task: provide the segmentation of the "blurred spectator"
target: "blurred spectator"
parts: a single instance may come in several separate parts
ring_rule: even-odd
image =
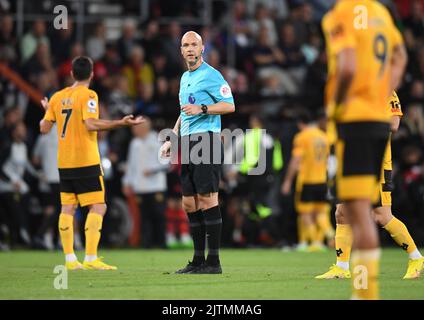
[[[28,58],[26,62],[22,68],[24,77],[28,79],[32,84],[36,84],[37,78],[39,73],[46,72],[54,72],[50,50],[48,43],[43,40],[38,42],[36,50],[29,60]]]
[[[162,40],[162,46],[164,51],[167,56],[167,60],[174,76],[180,76],[183,70],[187,69],[186,68],[181,57],[181,42],[182,32],[181,27],[178,22],[172,21],[168,26],[167,32],[166,36]]]
[[[299,94],[302,85],[306,70],[306,61],[305,57],[302,52],[298,41],[297,40],[294,27],[291,23],[285,23],[280,30],[280,48],[282,52],[282,60],[281,64],[284,70],[284,88],[295,87],[294,93],[291,89],[291,93],[295,94]]]
[[[214,50],[215,50],[215,46],[214,46],[212,30],[207,26],[203,26],[205,27],[202,27],[200,34],[201,35],[204,47],[203,57],[204,55],[204,57],[208,56],[211,51]]]
[[[103,56],[105,52],[106,43],[105,32],[105,27],[103,23],[99,23],[95,26],[94,33],[87,41],[86,46],[86,50],[88,55],[93,61],[97,61],[101,59]]]
[[[221,71],[220,56],[219,52],[217,50],[213,49],[211,49],[205,57],[205,61],[210,65],[216,69]]]
[[[404,20],[404,23],[405,27],[411,30],[414,36],[418,38],[423,36],[424,34],[424,5],[422,0],[412,0],[411,3],[408,17]]]
[[[327,79],[327,56],[325,51],[318,52],[318,57],[312,65],[308,66],[307,72],[305,78],[304,88],[304,92],[308,93],[307,97],[304,98],[305,105],[311,112],[311,114],[314,114],[314,110],[318,106],[325,104],[324,97],[325,87]]]
[[[112,119],[119,119],[123,116],[134,112],[134,105],[133,101],[129,98],[129,84],[128,79],[124,76],[119,74],[113,77],[114,83],[113,88],[108,97],[107,103],[108,113]]]
[[[165,248],[165,192],[167,188],[166,183],[166,171],[169,165],[164,165],[159,162],[159,150],[161,146],[157,133],[151,130],[151,121],[147,118],[144,124],[132,128],[134,137],[131,142],[127,159],[127,169],[122,181],[124,194],[128,195],[132,192],[136,194],[137,200],[140,209],[142,222],[141,229],[142,246],[145,248],[158,247]]]
[[[236,0],[233,5],[233,9],[232,16],[233,21],[232,22],[234,27],[233,32],[235,42],[238,47],[242,48],[247,47],[250,43],[249,36],[250,38],[250,30],[248,17],[247,10],[245,2],[240,0]]]
[[[72,46],[75,42],[74,25],[73,20],[69,17],[67,21],[68,23],[66,27],[67,28],[56,30],[52,37],[52,43],[54,44],[51,49],[53,56],[55,60],[54,62],[56,66],[61,64],[70,57],[71,49]]]
[[[84,48],[81,43],[77,42],[73,44],[72,45],[70,53],[69,58],[64,61],[59,65],[58,70],[58,77],[63,87],[64,86],[68,86],[72,85],[74,81],[71,75],[72,65],[72,60],[76,57],[83,55],[84,55]]]
[[[32,161],[34,165],[41,168],[41,172],[39,182],[39,189],[41,194],[40,198],[43,209],[43,217],[40,224],[37,229],[34,239],[34,244],[36,248],[50,250],[54,249],[54,242],[55,232],[57,237],[56,229],[61,208],[59,181],[59,173],[57,169],[57,158],[58,138],[56,124],[48,134],[40,135],[37,140],[33,152]]]
[[[124,20],[122,30],[122,34],[117,43],[117,46],[121,61],[126,61],[129,57],[132,52],[134,47],[140,45],[136,37],[136,22],[132,19],[128,19]]]
[[[22,121],[22,112],[20,108],[16,106],[12,107],[11,107],[4,109],[2,116],[2,124],[0,127],[0,135],[2,138],[0,141],[0,148],[4,148],[2,147],[10,142],[12,135],[12,131],[15,126],[20,122]]]
[[[127,77],[129,85],[129,94],[131,98],[135,98],[140,95],[144,85],[153,85],[154,77],[153,69],[149,63],[145,62],[145,54],[143,48],[139,46],[134,46],[131,51],[129,58],[129,63],[123,67],[122,73]]]
[[[259,80],[263,86],[261,92],[263,95],[275,83],[275,93],[283,94],[281,86],[280,88],[283,75],[281,69],[277,66],[284,62],[284,57],[281,51],[278,47],[271,44],[266,27],[261,27],[256,44],[252,50],[253,52],[253,57],[256,67],[256,73]],[[289,87],[287,90],[291,90]]]
[[[293,25],[297,41],[301,44],[308,41],[312,34],[316,34],[320,32],[320,24],[314,18],[314,11],[313,6],[309,3],[305,1],[298,1],[291,10],[289,22]]]
[[[44,43],[49,47],[50,43],[49,39],[46,35],[46,31],[45,22],[42,20],[37,20],[33,22],[30,31],[25,34],[22,39],[20,44],[21,54],[21,60],[24,64],[29,58],[33,56],[40,42]]]
[[[10,60],[15,60],[17,56],[16,48],[17,46],[17,41],[14,33],[13,26],[13,19],[11,15],[5,15],[1,17],[0,24],[0,50],[4,55],[8,56]]]
[[[157,53],[162,51],[161,38],[159,32],[159,24],[157,20],[152,20],[148,22],[141,40],[141,44],[143,48],[144,48],[146,52],[146,56],[147,60],[151,62],[154,58]]]
[[[254,20],[251,20],[249,24],[250,31],[253,37],[256,38],[258,37],[260,32],[264,32],[261,30],[265,29],[268,35],[268,41],[271,46],[275,46],[278,41],[278,37],[275,26],[274,22],[271,18],[267,7],[263,3],[258,3],[255,10]]]
[[[15,245],[19,243],[27,246],[31,246],[31,240],[28,228],[28,203],[29,187],[24,178],[25,171],[28,171],[36,177],[37,173],[30,163],[27,156],[28,152],[25,142],[26,136],[26,129],[23,122],[19,122],[11,129],[11,136],[12,140],[7,144],[3,145],[0,154],[0,222],[6,223],[11,237],[11,244]]]
[[[27,127],[27,142],[29,147],[32,147],[34,145],[36,138],[39,133],[39,122],[44,116],[45,112],[38,101],[30,100],[26,107],[24,121]],[[35,81],[35,87],[40,93],[44,98],[44,96],[49,97],[53,94],[57,87],[57,83],[56,74],[53,72],[48,72],[44,71],[33,75],[36,76]]]
[[[402,138],[404,139],[404,145],[406,139],[409,144],[413,144],[420,147],[424,146],[424,117],[423,106],[419,104],[412,104],[406,109],[406,113],[404,117],[401,122],[398,134],[396,135],[397,139]]]

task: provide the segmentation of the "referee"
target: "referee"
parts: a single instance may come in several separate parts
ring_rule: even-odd
[[[181,112],[173,130],[175,134],[181,136],[182,148],[182,159],[181,175],[183,208],[187,212],[190,225],[190,230],[194,244],[194,256],[187,266],[175,272],[181,274],[192,273],[203,274],[218,274],[222,273],[219,256],[219,252],[222,223],[222,218],[218,203],[218,193],[222,161],[216,161],[216,154],[223,155],[222,145],[220,140],[221,122],[220,115],[234,112],[235,108],[230,87],[221,74],[215,69],[203,61],[202,55],[204,48],[201,36],[192,30],[183,35],[181,42],[181,52],[188,69],[182,76],[180,83],[179,99]],[[162,147],[162,157],[170,156],[171,141],[166,141]],[[192,156],[199,147],[200,142],[209,148],[201,147],[200,161]],[[205,260],[206,238],[208,246],[208,254]],[[186,144],[188,149],[184,150]]]

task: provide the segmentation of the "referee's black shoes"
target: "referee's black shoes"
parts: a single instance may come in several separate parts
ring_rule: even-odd
[[[222,274],[222,269],[220,264],[213,265],[205,262],[204,264],[188,273],[192,274]]]
[[[192,272],[202,267],[203,265],[203,263],[194,263],[190,261],[189,261],[187,265],[183,268],[176,271],[175,273],[178,274],[183,274],[194,273]]]

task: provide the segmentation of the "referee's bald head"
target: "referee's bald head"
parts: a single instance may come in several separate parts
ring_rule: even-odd
[[[183,36],[181,40],[181,53],[189,69],[192,68],[196,68],[203,62],[202,55],[204,48],[201,36],[197,33],[193,31],[187,31]]]
[[[191,41],[196,40],[200,42],[201,45],[203,43],[202,38],[199,34],[193,31],[187,31],[182,37],[181,41],[181,45],[183,45],[183,43],[187,41]]]

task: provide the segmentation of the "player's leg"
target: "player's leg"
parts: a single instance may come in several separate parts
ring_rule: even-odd
[[[311,245],[308,247],[308,251],[314,251],[315,246],[318,233],[317,227],[313,218],[313,212],[309,211],[302,211],[304,212],[300,212],[300,215],[307,241]]]
[[[318,219],[320,213],[324,207],[325,206],[319,203],[314,203],[313,206],[313,210],[311,214],[310,215],[311,222],[313,225],[315,229],[311,236],[311,246],[310,246],[308,251],[311,252],[319,252],[324,251],[327,249],[326,248],[323,241],[324,239],[323,234],[320,229],[321,229],[319,224]]]
[[[379,181],[384,153],[387,143],[389,128],[388,124],[378,123],[349,123],[347,124],[340,124],[338,128],[339,138],[336,145],[336,152],[338,161],[337,176],[337,198],[344,203],[346,214],[349,219],[353,235],[352,268],[353,272],[352,277],[352,299],[379,299],[378,280],[380,254],[379,241],[376,226],[371,214],[371,204],[377,201],[379,197]]]
[[[60,180],[60,191],[61,209],[59,217],[58,226],[63,251],[65,255],[66,266],[68,270],[74,270],[81,269],[84,267],[79,263],[74,251],[74,219],[75,211],[78,205],[78,200],[73,188],[71,180]]]
[[[320,238],[322,243],[325,239],[330,247],[334,247],[334,241],[335,231],[332,225],[330,217],[331,212],[331,207],[329,204],[325,204],[320,206],[318,216],[317,214],[316,220],[320,234]]]
[[[384,202],[385,206],[378,207],[373,210],[374,218],[377,223],[387,230],[395,242],[408,253],[409,257],[408,269],[403,279],[413,279],[419,277],[424,267],[424,260],[408,230],[404,223],[392,215],[390,204],[388,206],[388,199],[386,194],[385,197],[382,202]],[[389,192],[381,192],[384,194]],[[391,205],[391,198],[390,203]]]
[[[307,249],[308,245],[307,233],[305,231],[305,226],[304,226],[302,217],[298,213],[297,220],[298,240],[298,244],[296,248],[299,251],[304,251]]]
[[[102,176],[74,180],[74,185],[79,203],[83,207],[88,206],[89,210],[84,227],[86,244],[85,249],[85,256],[83,265],[85,269],[92,270],[115,270],[118,268],[106,264],[97,255],[99,240],[100,242],[103,219],[107,209],[105,188],[103,178]]]
[[[336,264],[333,264],[325,274],[319,275],[314,278],[319,279],[333,279],[352,278],[349,270],[349,263],[352,244],[353,239],[352,232],[349,222],[346,215],[344,205],[342,204],[337,204],[336,209],[335,215],[336,223],[335,244],[336,254]]]
[[[298,238],[299,243],[296,250],[303,252],[308,250],[309,243],[310,239],[310,230],[306,224],[305,225],[305,220],[304,216],[308,214],[311,210],[309,205],[301,201],[301,196],[303,188],[303,184],[298,181],[296,185],[296,189],[294,197],[294,202],[295,210],[297,214]]]

